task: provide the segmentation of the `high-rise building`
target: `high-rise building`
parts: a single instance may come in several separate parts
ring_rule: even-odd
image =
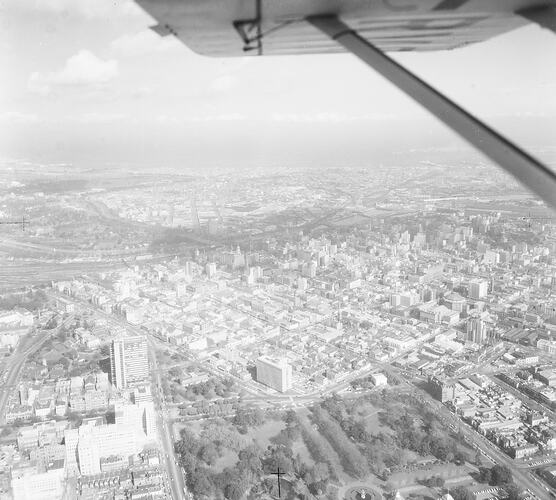
[[[303,264],[302,269],[302,276],[312,278],[316,278],[317,266],[316,262],[312,261],[311,262]]]
[[[483,320],[479,317],[468,318],[467,325],[467,340],[479,344],[483,344],[486,339],[486,326]]]
[[[480,280],[476,279],[477,280],[471,280],[469,284],[469,297],[475,300],[479,300],[487,296],[488,290],[488,282],[484,280]]]
[[[140,451],[144,443],[138,440],[138,432],[135,426],[130,425],[126,422],[106,425],[92,426],[94,425],[82,425],[79,429],[79,435],[77,447],[79,468],[81,475],[92,475],[102,473],[101,458],[112,456],[118,456],[126,459],[130,456]]]
[[[479,344],[491,343],[492,339],[493,330],[492,327],[492,320],[487,313],[483,313],[474,315],[467,320],[467,340]]]
[[[390,297],[390,305],[393,307],[398,307],[401,303],[401,295],[397,293],[393,293]]]
[[[111,372],[112,382],[118,388],[125,388],[138,383],[143,382],[148,378],[149,372],[147,345],[146,339],[141,336],[131,336],[129,337],[123,337],[113,340],[110,351]]]
[[[219,253],[217,257],[220,264],[231,268],[236,269],[244,267],[246,263],[245,257],[238,245],[235,251],[224,251]]]
[[[205,268],[208,278],[210,279],[216,276],[217,268],[216,263],[212,262],[210,262],[206,264]]]
[[[292,380],[292,369],[287,360],[288,359],[276,359],[263,356],[256,360],[257,381],[280,392],[285,392],[291,388]]]

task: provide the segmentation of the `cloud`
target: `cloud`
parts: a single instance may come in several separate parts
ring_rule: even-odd
[[[25,12],[42,12],[47,13],[78,16],[88,19],[104,19],[118,17],[130,18],[133,17],[145,16],[144,12],[140,9],[136,3],[131,0],[17,0],[16,7]]]
[[[99,58],[89,51],[82,50],[69,58],[61,70],[44,74],[45,73],[35,72],[31,74],[28,83],[28,89],[32,92],[47,96],[51,91],[53,87],[62,86],[94,86],[108,83],[118,75],[118,63],[115,59],[105,60]]]
[[[216,78],[212,81],[210,85],[210,89],[216,92],[226,92],[236,87],[240,80],[236,77],[231,75],[223,75]]]
[[[320,122],[321,123],[335,123],[361,121],[387,121],[396,120],[400,118],[398,115],[387,113],[380,113],[352,115],[330,112],[321,112],[317,113],[274,113],[270,116],[272,121],[283,122],[308,123]]]
[[[240,113],[220,113],[222,114],[210,115],[211,114],[203,115],[186,115],[178,117],[164,114],[158,115],[156,118],[156,122],[160,124],[180,124],[204,122],[219,122],[242,121],[247,119],[247,116]]]
[[[130,96],[135,99],[140,99],[153,95],[154,91],[151,87],[147,86],[141,86],[130,90],[129,93]]]
[[[108,123],[118,121],[126,117],[121,113],[106,113],[92,112],[90,113],[86,113],[77,120],[83,123]]]
[[[181,46],[180,42],[176,39],[172,37],[161,37],[149,29],[132,34],[125,34],[116,39],[111,42],[111,48],[120,54],[126,56],[141,56],[148,53],[168,51]]]
[[[11,124],[28,124],[37,123],[41,121],[37,114],[31,113],[27,113],[16,111],[9,111],[0,114],[0,123]]]

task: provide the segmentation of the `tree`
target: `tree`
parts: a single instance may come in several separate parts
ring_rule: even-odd
[[[290,483],[292,487],[295,498],[299,498],[301,499],[310,497],[311,493],[306,484],[299,478],[297,478]]]
[[[511,483],[504,486],[504,488],[508,494],[508,500],[520,500],[522,497],[522,493],[523,493],[522,489],[515,484]]]
[[[297,423],[298,420],[297,415],[295,411],[290,409],[286,413],[284,417],[285,422],[288,426]]]
[[[53,317],[46,323],[45,328],[46,329],[50,330],[56,328],[58,325],[58,321],[56,317]]]
[[[224,488],[224,493],[227,499],[232,500],[240,500],[243,496],[249,485],[245,477],[240,476],[236,478]]]
[[[513,482],[513,477],[511,471],[508,467],[496,464],[491,470],[491,474],[492,478],[490,484],[497,486],[502,485],[508,484]]]
[[[343,400],[335,393],[321,403],[321,407],[325,409],[334,419],[340,422],[346,417],[346,413],[345,404]]]
[[[70,364],[70,362],[67,358],[62,356],[57,362],[60,364],[67,370]]]
[[[189,431],[188,429],[184,428],[180,432],[181,439],[175,445],[177,453],[184,454],[188,453],[194,456],[198,455],[201,448],[201,444],[194,434]]]
[[[454,462],[459,465],[469,461],[469,456],[464,452],[460,450],[457,450],[454,454]]]
[[[239,457],[238,469],[245,469],[257,474],[260,472],[262,467],[261,462],[261,450],[257,445],[253,443],[248,446],[239,452],[238,459]]]
[[[4,427],[0,433],[0,437],[5,437],[9,435],[13,432],[13,428],[12,428],[8,426]]]
[[[492,472],[490,468],[483,467],[479,467],[479,479],[481,482],[490,484],[492,480]]]
[[[62,325],[59,330],[57,334],[57,337],[59,341],[63,343],[66,341],[67,337],[67,330],[65,326],[63,325]]]
[[[177,450],[179,454],[180,453],[179,460],[180,465],[183,467],[187,474],[192,474],[196,468],[197,462],[196,458],[191,454],[187,452],[180,452]]]
[[[82,421],[82,416],[76,412],[68,411],[66,414],[66,418],[76,426],[80,425]]]
[[[256,408],[253,413],[253,426],[259,426],[263,424],[265,420],[265,415],[262,409],[258,408]]]
[[[361,478],[367,475],[368,471],[367,462],[356,446],[346,435],[340,426],[336,421],[331,419],[327,411],[319,407],[314,407],[313,412],[314,421],[318,424],[320,433],[329,441],[342,460],[342,464],[346,472],[353,477]]]
[[[208,442],[202,446],[199,452],[199,458],[209,465],[213,465],[219,457],[215,444],[212,442]]]
[[[328,480],[330,473],[329,467],[327,463],[317,462],[311,471],[313,478],[313,482]]]
[[[423,481],[423,484],[429,487],[443,487],[445,483],[444,479],[442,477],[438,476],[433,476]]]
[[[240,407],[238,408],[235,416],[233,422],[238,428],[245,427],[254,427],[262,425],[264,422],[264,412],[259,408],[252,410]]]
[[[454,500],[474,500],[474,495],[466,488],[462,486],[457,486],[459,487],[452,488],[449,492],[451,496],[452,496]]]
[[[197,468],[194,474],[188,475],[189,483],[190,488],[195,496],[201,498],[212,498],[214,488],[207,471],[203,468]]]
[[[271,446],[269,452],[269,456],[266,461],[266,469],[270,472],[274,472],[279,469],[286,473],[290,473],[293,471],[293,467],[292,454],[291,449],[281,446]]]
[[[384,484],[384,489],[387,494],[391,494],[395,492],[395,486],[392,482],[388,481]]]

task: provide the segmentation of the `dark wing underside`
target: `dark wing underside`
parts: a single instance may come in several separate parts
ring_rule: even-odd
[[[256,38],[257,33],[262,34],[262,54],[269,55],[308,54],[342,52],[342,48],[303,20],[308,16],[321,15],[336,15],[379,49],[386,51],[430,51],[451,49],[482,41],[524,25],[529,21],[515,12],[552,5],[553,1],[511,0],[135,0],[159,23],[152,28],[160,34],[173,34],[196,53],[211,56],[245,56],[244,46],[248,45],[241,37],[237,27],[238,21],[247,38]],[[258,19],[257,26],[248,22]],[[256,55],[258,50],[246,52]]]

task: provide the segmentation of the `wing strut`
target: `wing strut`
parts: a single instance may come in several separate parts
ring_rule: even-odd
[[[534,158],[473,116],[389,57],[336,17],[337,16],[309,16],[307,21],[356,56],[415,100],[497,164],[511,174],[550,205],[556,209],[556,174]]]

